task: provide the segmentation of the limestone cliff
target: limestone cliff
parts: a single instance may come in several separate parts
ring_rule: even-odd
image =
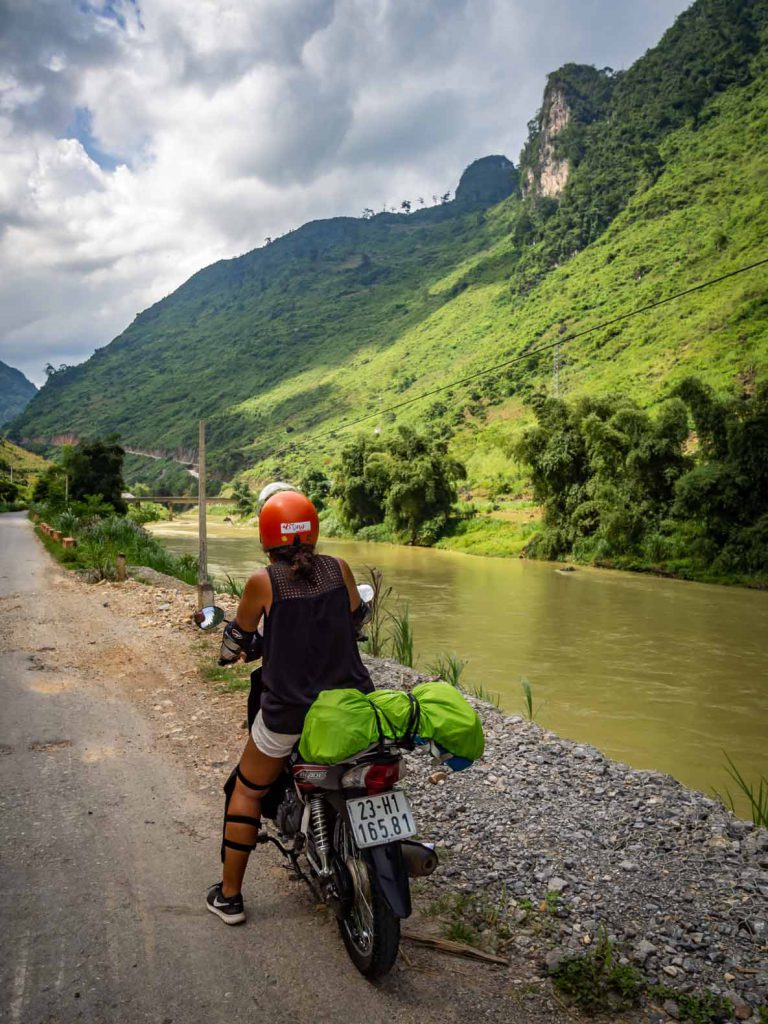
[[[541,196],[555,198],[563,191],[568,179],[570,166],[568,158],[559,158],[556,153],[555,140],[571,119],[571,115],[564,89],[559,86],[547,89],[545,93],[539,132],[537,165],[527,167],[523,183],[523,191],[526,195],[532,192]]]
[[[529,137],[521,155],[522,190],[524,195],[557,199],[566,187],[572,168],[580,160],[586,127],[605,114],[614,82],[613,72],[607,68],[599,70],[587,65],[568,64],[549,75],[544,92],[542,106],[537,116],[529,125]]]

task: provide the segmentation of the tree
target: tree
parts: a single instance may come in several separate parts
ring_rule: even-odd
[[[57,367],[55,367],[49,362],[44,365],[44,371],[47,377],[50,378],[60,374],[64,374],[73,367],[70,364],[62,363]]]
[[[362,212],[362,218],[366,220],[371,220],[374,216],[374,209],[366,207]]]
[[[299,483],[299,488],[313,503],[319,512],[324,509],[331,491],[331,481],[322,470],[318,468],[308,470]]]
[[[408,200],[403,200],[401,203],[401,209],[408,215],[411,211],[412,203]]]
[[[760,384],[751,395],[721,399],[698,380],[689,377],[676,389],[690,407],[700,446],[698,464],[675,482],[674,514],[679,518],[697,523],[711,546],[713,566],[724,572],[765,572],[768,568],[768,383]]]
[[[76,447],[66,446],[63,451],[61,465],[69,481],[68,488],[70,499],[82,501],[91,496],[100,497],[104,503],[111,505],[117,513],[125,514],[127,507],[121,496],[124,486],[122,471],[125,452],[114,437],[104,440],[80,441]]]
[[[254,515],[256,507],[256,496],[250,489],[247,483],[240,481],[233,486],[232,492],[232,496],[238,515],[243,518],[247,518]]]
[[[10,478],[0,477],[0,502],[15,502],[19,495],[19,488],[16,483],[12,482]]]
[[[409,543],[433,543],[444,528],[457,497],[457,481],[465,477],[465,468],[448,454],[446,439],[429,434],[421,434],[409,427],[401,426],[388,438],[360,436],[344,449],[336,473],[335,495],[339,498],[341,519],[353,530],[386,522],[396,534]]]
[[[63,506],[66,494],[65,474],[63,468],[57,464],[48,467],[36,482],[32,494],[33,501],[40,502],[45,502],[55,506]]]
[[[515,455],[530,464],[535,496],[544,506],[545,529],[537,543],[537,553],[552,558],[571,552],[584,538],[590,538],[595,550],[599,543],[604,551],[620,554],[638,550],[647,534],[655,530],[672,509],[675,482],[690,464],[682,450],[689,431],[685,405],[678,399],[668,402],[654,419],[629,398],[584,398],[570,404],[558,398],[539,398],[534,405],[538,424],[524,433],[515,447]]]
[[[397,534],[410,543],[434,543],[443,531],[457,498],[457,481],[467,478],[464,466],[449,454],[447,441],[434,435],[417,433],[414,429],[401,425],[386,446],[388,484],[385,504],[386,518]]]
[[[382,447],[377,438],[374,442],[364,435],[360,435],[342,450],[335,474],[334,494],[339,500],[339,509],[342,521],[354,531],[383,522],[384,518],[385,481],[370,463],[373,456],[381,453]]]

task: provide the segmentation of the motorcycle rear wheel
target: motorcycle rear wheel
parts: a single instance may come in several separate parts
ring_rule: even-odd
[[[354,893],[350,909],[338,922],[342,938],[350,958],[361,974],[370,979],[380,978],[390,971],[398,955],[400,936],[400,920],[394,915],[378,885],[375,875],[362,855],[346,822],[339,819],[337,823],[336,848],[346,865],[351,877]]]

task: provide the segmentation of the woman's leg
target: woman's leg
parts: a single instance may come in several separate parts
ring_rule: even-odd
[[[239,764],[239,772],[226,813],[222,894],[227,897],[239,894],[251,847],[256,841],[258,826],[254,823],[260,820],[262,799],[271,784],[279,776],[286,758],[274,758],[263,754],[249,737]],[[232,822],[232,818],[249,819]]]

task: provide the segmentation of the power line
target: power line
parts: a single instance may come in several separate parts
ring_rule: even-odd
[[[650,311],[671,302],[761,266],[768,264],[768,256],[757,261],[703,282],[697,285],[612,318],[586,329],[559,338],[552,342],[528,349],[515,356],[410,398],[325,431],[302,438],[300,442],[291,442],[273,452],[271,457],[277,457],[311,440],[315,442],[347,431],[361,424],[406,407],[420,401],[528,359],[538,353],[551,350],[620,322]]]

